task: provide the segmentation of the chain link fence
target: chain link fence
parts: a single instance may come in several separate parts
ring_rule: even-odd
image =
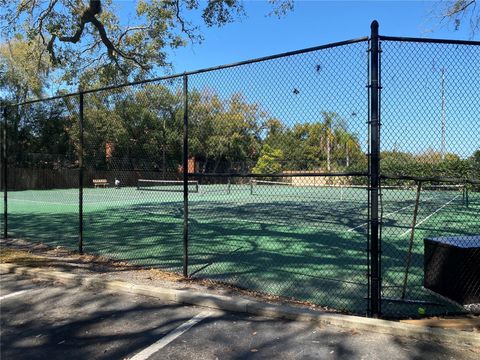
[[[189,233],[190,273],[197,277],[217,280],[253,290],[323,305],[346,311],[365,312],[368,293],[367,285],[366,234],[347,230],[367,221],[368,193],[365,185],[367,168],[367,75],[368,42],[363,40],[292,55],[189,76],[189,156],[195,163],[194,173],[188,178],[200,182],[201,193],[189,195]]]
[[[78,191],[71,191],[79,188],[79,166],[75,138],[70,131],[78,120],[78,103],[71,102],[72,98],[57,99],[27,104],[9,108],[8,115],[8,128],[6,164],[8,168],[6,179],[8,194],[8,233],[10,237],[29,239],[47,244],[53,247],[64,246],[73,250],[77,249],[79,226],[79,200]]]
[[[143,266],[159,266],[165,269],[180,272],[182,267],[183,186],[181,180],[183,122],[182,117],[182,82],[177,79],[158,81],[84,94],[84,147],[83,151],[84,173],[83,179],[84,235],[84,251],[93,252]]]
[[[381,39],[382,119],[381,173],[383,178],[382,274],[383,312],[397,317],[419,308],[422,314],[433,315],[460,312],[459,305],[437,295],[440,289],[431,286],[442,278],[449,283],[448,287],[468,285],[467,293],[478,302],[480,298],[480,273],[478,265],[461,269],[470,261],[477,263],[480,258],[480,204],[479,199],[480,161],[480,48],[478,44],[439,42],[416,39],[385,38]],[[455,254],[444,249],[449,246],[449,239],[465,253],[455,261]],[[457,296],[464,290],[457,290]]]
[[[87,91],[7,107],[4,113],[4,138],[2,150],[3,235],[104,256],[145,267],[157,267],[199,279],[208,279],[261,293],[315,304],[350,313],[399,317],[434,314],[465,312],[458,297],[455,303],[440,294],[438,276],[443,260],[427,245],[440,239],[461,237],[473,246],[480,233],[478,118],[479,110],[479,43],[434,41],[373,36],[159,79]],[[461,276],[475,278],[475,267],[462,270]]]

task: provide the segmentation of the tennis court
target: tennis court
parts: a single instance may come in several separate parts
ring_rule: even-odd
[[[298,186],[266,181],[253,181],[243,184],[199,184],[192,181],[189,185],[189,272],[191,276],[226,282],[264,293],[304,300],[346,311],[361,313],[366,310],[367,284],[367,245],[368,191],[360,186]],[[158,187],[146,186],[115,188],[84,188],[84,247],[86,252],[101,254],[144,266],[160,267],[180,272],[182,264],[183,194],[178,182]],[[452,235],[474,235],[480,233],[477,216],[480,211],[479,193],[469,192],[468,207],[465,200],[465,188],[453,187],[426,187],[421,191],[405,299],[412,298],[432,303],[428,311],[445,313],[445,305],[455,312],[460,309],[423,290],[423,241],[424,237]],[[13,236],[76,249],[78,240],[78,189],[9,191],[9,233]],[[418,303],[400,302],[406,268],[416,191],[406,187],[385,187],[382,192],[383,225],[382,230],[382,283],[385,312],[389,306],[402,306],[406,312],[416,313]]]

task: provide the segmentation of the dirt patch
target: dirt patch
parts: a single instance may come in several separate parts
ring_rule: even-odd
[[[469,330],[480,331],[480,317],[471,315],[467,315],[462,317],[433,317],[424,319],[412,320],[401,320],[400,322],[416,325],[422,326],[444,328],[454,329],[461,330]]]
[[[25,266],[43,266],[48,260],[39,256],[33,255],[28,252],[21,250],[11,249],[2,247],[0,250],[0,263],[14,263]]]
[[[262,293],[241,288],[230,284],[206,279],[184,278],[181,274],[170,272],[155,268],[146,268],[128,263],[90,254],[81,255],[76,252],[60,247],[53,248],[43,244],[35,244],[19,239],[2,239],[1,243],[0,262],[16,263],[23,266],[46,267],[75,274],[86,275],[106,280],[117,280],[137,284],[183,290],[188,289],[196,291],[213,293],[219,295],[237,295],[274,304],[282,304],[299,306],[319,311],[347,314],[330,308],[310,303]],[[470,331],[480,331],[480,316],[467,315],[466,316],[453,318],[449,317],[436,317],[420,319],[408,319],[400,321],[422,326],[448,328],[453,328]]]

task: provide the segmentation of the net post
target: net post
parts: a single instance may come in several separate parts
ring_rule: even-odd
[[[185,73],[183,76],[183,95],[184,99],[183,130],[183,199],[184,215],[183,222],[183,276],[188,278],[188,239],[188,177],[188,77]]]
[[[7,106],[5,105],[2,113],[4,122],[3,122],[2,143],[1,155],[2,157],[2,174],[4,195],[3,200],[4,204],[3,221],[4,225],[3,230],[3,236],[6,240],[8,236],[8,189],[7,185],[8,173],[7,159],[8,161],[7,146],[7,131],[8,123],[7,119],[8,113]]]
[[[469,205],[469,188],[467,184],[464,189],[465,195],[465,205],[468,209]]]
[[[80,88],[79,101],[79,151],[78,155],[79,165],[79,179],[78,177],[79,185],[79,230],[78,249],[80,254],[83,254],[83,188],[84,166],[84,95]]]
[[[468,198],[469,188],[468,189],[469,184],[468,183],[464,183],[462,189],[462,197],[463,205],[468,208],[469,206]]]
[[[369,84],[370,97],[369,126],[370,145],[369,188],[371,200],[370,203],[370,245],[369,249],[370,253],[370,287],[369,291],[370,311],[370,316],[377,317],[381,316],[381,282],[380,259],[379,205],[380,165],[380,104],[379,100],[380,96],[379,92],[380,88],[379,79],[380,72],[379,63],[379,25],[377,21],[371,22],[370,53]]]
[[[418,181],[417,185],[416,196],[412,222],[410,236],[409,245],[408,249],[407,256],[406,268],[404,278],[401,299],[403,300],[405,297],[408,280],[409,270],[411,262],[411,257],[413,246],[413,244],[417,219],[421,189],[422,185],[422,181]]]

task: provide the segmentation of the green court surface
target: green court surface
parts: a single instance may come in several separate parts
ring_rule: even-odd
[[[267,185],[233,185],[199,185],[197,191],[189,194],[189,272],[193,277],[217,280],[264,293],[309,301],[340,310],[362,314],[366,312],[367,282],[367,219],[368,213],[367,190],[359,187],[302,187]],[[407,257],[416,191],[384,188],[383,193],[382,261],[383,311],[388,315],[416,313],[420,303],[411,300],[433,303],[423,306],[430,314],[460,311],[458,307],[448,303],[423,289],[423,239],[427,237],[453,235],[476,235],[480,233],[480,193],[471,193],[467,208],[462,191],[422,190],[405,297],[406,302],[399,302],[406,271]],[[128,187],[118,188],[84,188],[84,250],[148,267],[156,267],[181,272],[183,251],[183,193],[175,191],[157,191]],[[77,249],[79,221],[78,189],[9,191],[8,212],[10,236]]]

